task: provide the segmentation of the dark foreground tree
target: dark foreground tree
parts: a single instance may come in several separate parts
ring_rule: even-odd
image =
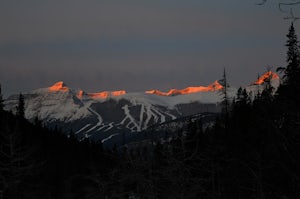
[[[20,121],[16,120],[16,123],[14,124],[14,128],[6,128],[7,130],[0,133],[1,146],[0,151],[0,159],[1,157],[0,166],[0,178],[3,194],[6,198],[21,197],[23,196],[16,194],[20,192],[19,191],[19,186],[24,180],[27,177],[34,174],[35,171],[37,171],[37,166],[32,159],[33,147],[27,146],[23,143],[23,134],[20,128]]]
[[[19,97],[19,99],[17,109],[17,115],[22,118],[24,118],[25,114],[25,104],[24,97],[20,92]]]
[[[286,60],[287,62],[287,66],[285,67],[281,67],[277,69],[278,71],[283,73],[283,80],[282,84],[285,85],[293,86],[297,84],[299,77],[296,75],[299,75],[300,65],[299,67],[300,62],[299,57],[299,45],[298,40],[293,23],[292,23],[289,29],[289,33],[287,35],[288,40],[287,41],[286,45],[288,48]]]
[[[2,95],[2,88],[0,83],[0,112],[3,111],[3,102],[5,101],[3,100],[3,95]],[[0,114],[2,114],[0,113]],[[1,116],[0,117],[1,117]]]
[[[289,33],[287,35],[287,41],[286,45],[288,48],[286,62],[287,60],[287,66],[278,69],[283,73],[283,81],[279,88],[277,92],[277,97],[276,99],[278,104],[278,108],[281,109],[281,114],[279,114],[278,119],[280,126],[285,129],[289,132],[295,132],[299,131],[300,127],[300,98],[298,93],[300,92],[300,65],[299,44],[298,39],[296,34],[295,29],[292,23],[289,29]]]
[[[228,117],[229,107],[229,100],[228,91],[229,85],[227,80],[226,69],[224,68],[222,80],[221,78],[220,83],[223,87],[221,90],[222,98],[222,105],[223,109],[222,110],[226,117]]]

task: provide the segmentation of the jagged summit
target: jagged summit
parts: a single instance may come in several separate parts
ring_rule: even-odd
[[[216,80],[215,82],[207,86],[189,87],[188,87],[184,89],[179,90],[175,89],[172,89],[167,92],[163,92],[158,90],[151,90],[145,92],[148,94],[154,94],[162,96],[167,96],[182,95],[195,93],[202,92],[211,92],[219,90],[223,88],[223,86]]]
[[[169,91],[165,92],[161,91],[157,89],[149,90],[145,91],[144,93],[149,95],[166,96],[170,96],[185,95],[197,93],[209,93],[217,91],[223,88],[223,87],[217,80],[213,82],[213,83],[206,86],[193,86],[182,89],[170,89]],[[77,98],[81,99],[84,97],[97,100],[106,99],[112,97],[122,96],[128,94],[125,90],[109,91],[103,91],[92,93],[87,93],[82,90],[76,90],[76,94]],[[250,84],[250,86],[257,85],[262,85],[269,79],[275,87],[279,87],[280,76],[276,73],[271,71],[267,71],[254,82]],[[59,81],[47,89],[53,92],[65,92],[70,90],[63,81]]]
[[[211,84],[207,86],[188,87],[180,90],[178,89],[171,89],[167,92],[163,92],[158,90],[153,90],[145,91],[146,94],[153,94],[161,96],[170,96],[183,95],[202,92],[213,92],[221,89],[224,87],[217,81],[216,81]],[[76,96],[80,99],[84,97],[88,97],[94,99],[105,99],[110,97],[114,97],[121,96],[127,94],[128,94],[125,90],[109,91],[104,91],[92,93],[87,93],[83,90],[79,90],[78,92],[77,90]],[[49,91],[54,92],[65,92],[71,90],[67,86],[63,81],[60,81],[49,87],[48,88]]]
[[[88,97],[88,93],[87,93],[84,91],[80,89],[81,90],[77,91],[76,96],[77,98],[82,99],[86,97]]]
[[[206,86],[195,86],[189,87],[182,89],[171,89],[167,92],[164,92],[156,89],[145,91],[146,94],[162,96],[171,96],[184,95],[196,93],[209,92],[207,93],[217,91],[223,88],[223,87],[217,80],[214,82]],[[106,99],[110,97],[113,97],[120,96],[128,94],[125,90],[111,91],[104,91],[93,93],[87,93],[82,90],[79,90],[76,96],[81,99],[85,96],[92,99]],[[269,79],[273,82],[279,82],[280,77],[277,73],[270,71],[268,71],[261,76],[254,82],[249,85],[262,85]],[[50,91],[55,92],[59,91],[64,92],[68,91],[70,90],[63,81],[59,81],[50,87],[49,88]]]
[[[265,83],[268,79],[272,81],[277,80],[279,80],[280,79],[278,74],[271,71],[268,71],[266,72],[262,75],[253,83],[251,84],[254,85],[261,85]]]
[[[37,117],[50,127],[60,126],[66,132],[73,131],[80,140],[88,138],[105,143],[122,142],[122,133],[125,132],[129,134],[133,132],[140,132],[155,124],[162,123],[186,116],[207,112],[213,113],[220,112],[222,97],[218,91],[224,87],[217,81],[205,86],[194,86],[181,89],[172,89],[166,92],[154,90],[143,92],[128,93],[124,90],[114,91],[103,91],[92,93],[88,93],[80,89],[69,88],[62,80],[49,87],[38,89],[32,91],[25,94],[25,117],[32,121]],[[247,91],[254,93],[261,91],[267,78],[271,78],[271,83],[275,82],[278,83],[279,77],[276,73],[269,72],[266,73],[251,85],[246,87]],[[18,95],[11,95],[5,102],[5,109],[15,112],[18,102]],[[235,96],[237,89],[231,87],[227,90],[229,98]]]
[[[60,82],[57,82],[53,85],[47,88],[51,92],[65,92],[71,90],[75,91],[77,90],[76,97],[77,95],[77,98],[81,99],[84,97],[88,97],[94,99],[105,99],[109,97],[113,97],[117,96],[124,95],[127,93],[125,90],[111,91],[105,91],[94,93],[87,93],[84,91],[80,89],[80,90],[74,89],[76,90],[68,88],[64,82],[62,81],[58,81]]]
[[[54,92],[56,91],[60,91],[65,92],[69,90],[69,89],[63,81],[60,81],[56,83],[50,87],[49,86],[49,90]]]
[[[112,97],[124,95],[126,94],[126,91],[124,90],[121,90],[117,91],[106,91],[95,93],[88,93],[87,95],[92,98],[95,99],[105,99],[109,97]]]

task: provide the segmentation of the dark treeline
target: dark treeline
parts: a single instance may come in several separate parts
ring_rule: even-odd
[[[19,103],[16,116],[0,108],[0,198],[6,199],[17,198],[15,199],[26,198],[30,199],[39,198],[86,198],[87,196],[100,195],[105,195],[100,191],[104,191],[110,187],[105,186],[99,182],[98,177],[105,181],[109,181],[108,171],[116,165],[116,161],[112,152],[108,151],[104,153],[101,144],[92,143],[87,140],[79,143],[72,133],[67,137],[58,129],[50,130],[42,126],[42,122],[37,119],[33,124],[24,119],[24,104],[22,95],[20,95]]]
[[[71,132],[67,138],[58,130],[47,130],[37,119],[33,125],[24,119],[23,100],[21,95],[17,116],[7,112],[3,111],[2,98],[0,94],[0,136],[1,141],[0,150],[0,198],[64,198],[68,199],[101,198],[196,198],[219,199],[223,198],[234,199],[246,198],[253,199],[287,199],[300,198],[300,75],[300,59],[298,41],[292,24],[287,37],[287,66],[279,69],[283,76],[280,88],[275,92],[270,79],[266,81],[264,89],[255,93],[255,97],[251,97],[245,89],[240,88],[234,100],[228,100],[226,74],[224,70],[223,109],[222,113],[211,126],[204,128],[201,119],[190,121],[187,127],[178,131],[177,135],[170,139],[142,142],[130,147],[115,148],[111,151],[102,149],[101,144],[92,143],[87,140],[79,143]]]

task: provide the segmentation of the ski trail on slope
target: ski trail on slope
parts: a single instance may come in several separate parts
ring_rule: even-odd
[[[118,133],[114,133],[116,134],[113,134],[106,138],[101,140],[101,143],[103,143],[115,136],[119,134]]]
[[[164,123],[166,121],[165,117],[162,113],[155,109],[153,109],[153,112],[157,113],[160,117],[160,123]]]
[[[74,133],[77,134],[84,130],[90,126],[92,125],[90,124],[88,124],[86,125],[79,130]]]
[[[95,129],[96,129],[96,128],[101,126],[103,122],[103,120],[100,114],[99,114],[95,111],[89,107],[88,109],[87,107],[88,110],[97,116],[98,122],[95,126],[88,130],[87,132],[89,132]]]
[[[172,118],[172,120],[175,120],[177,117],[167,112],[164,113]]]
[[[125,117],[120,123],[120,124],[124,125],[125,121],[129,118],[126,116]]]
[[[153,115],[153,117],[155,122],[157,122],[158,118],[151,110],[151,106],[152,107],[150,104],[148,107],[147,105],[147,112],[146,112],[147,114],[147,118],[144,124],[144,128],[148,128],[148,125]]]
[[[106,132],[113,128],[114,127],[113,124],[115,122],[112,122],[108,124],[108,128],[103,131]]]
[[[144,104],[141,105],[140,116],[140,120],[139,125],[140,129],[144,129],[142,127],[144,116]]]
[[[79,140],[80,142],[86,139],[87,139],[93,135],[89,135],[88,133],[85,133],[83,137]]]
[[[130,111],[129,110],[128,105],[125,105],[121,108],[123,109],[126,116],[122,121],[121,123],[124,124],[124,123],[128,118],[130,121],[131,122],[127,124],[127,128],[129,128],[129,126],[131,123],[136,127],[137,131],[141,131],[140,127],[139,126],[136,122],[134,118],[130,115]],[[131,131],[133,128],[135,127],[131,128]]]
[[[100,131],[106,127],[106,125],[102,125],[95,131]]]

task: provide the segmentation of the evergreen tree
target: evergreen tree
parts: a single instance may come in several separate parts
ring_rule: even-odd
[[[271,79],[272,77],[270,76],[264,80],[265,84],[264,82],[264,88],[261,94],[261,99],[266,102],[270,102],[273,101],[274,88],[271,83]],[[266,71],[269,72],[270,72],[270,70]]]
[[[239,87],[239,88],[236,95],[236,101],[237,103],[241,101],[242,99],[242,91],[243,91],[242,87]]]
[[[292,23],[289,29],[289,33],[287,35],[287,41],[286,46],[288,47],[287,56],[287,66],[282,68],[276,69],[284,73],[283,77],[283,81],[278,90],[276,98],[278,104],[277,106],[282,110],[279,112],[284,113],[278,115],[280,123],[279,122],[280,127],[283,127],[289,131],[297,132],[300,128],[300,98],[298,93],[300,92],[300,52],[298,44],[299,43],[297,37],[293,23]]]
[[[5,132],[1,132],[0,137],[1,143],[0,160],[1,158],[0,165],[0,177],[2,184],[1,188],[3,192],[4,196],[9,198],[16,194],[19,190],[19,186],[26,177],[30,176],[33,172],[35,168],[35,163],[31,160],[32,156],[32,149],[28,146],[24,146],[23,139],[24,139],[18,123],[17,121],[15,125],[14,123],[14,128],[9,131]]]
[[[222,97],[223,112],[226,116],[226,117],[228,116],[229,106],[228,87],[229,88],[228,82],[227,81],[226,70],[224,67],[223,76],[221,80],[220,79],[220,84],[224,87],[221,89]]]
[[[221,105],[222,103],[222,116],[223,122],[225,128],[225,132],[227,135],[228,131],[228,127],[229,109],[229,101],[228,90],[229,86],[227,81],[227,77],[225,68],[224,68],[222,80],[221,78],[220,83],[223,86],[221,90],[222,100]]]
[[[285,67],[280,67],[276,70],[284,73],[283,80],[283,84],[288,85],[294,85],[298,83],[299,84],[300,61],[299,54],[299,48],[297,36],[295,32],[295,29],[292,23],[289,29],[289,33],[286,35],[288,39],[286,45],[288,49],[286,60],[288,65]]]
[[[1,85],[0,83],[0,112],[3,111],[3,100],[4,102],[3,98]]]
[[[255,94],[254,99],[255,100],[260,100],[261,97],[260,84],[256,84],[257,93]],[[259,80],[260,76],[258,73],[257,82]]]
[[[236,97],[236,99],[234,105],[238,107],[245,106],[245,105],[249,105],[251,102],[251,100],[246,89],[243,89],[240,87],[237,92]]]
[[[17,115],[22,118],[24,118],[25,112],[25,106],[24,97],[20,92],[19,99],[19,100],[17,108]]]

